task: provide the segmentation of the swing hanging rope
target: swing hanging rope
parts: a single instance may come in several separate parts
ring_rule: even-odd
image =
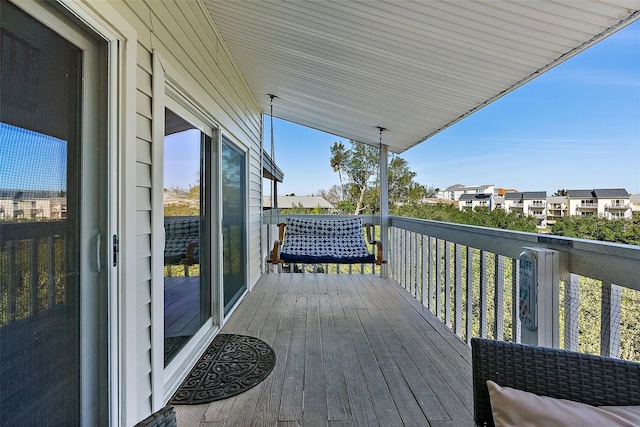
[[[383,161],[382,156],[382,140],[383,134],[387,129],[383,127],[378,127],[379,131],[379,137],[378,156],[379,162],[377,170],[377,178],[376,182],[377,188],[376,193],[378,193],[378,197],[379,207],[378,205],[380,220],[380,230],[382,230],[382,224],[383,220],[382,213],[382,195],[380,181],[381,177],[382,161]],[[373,220],[374,212],[372,215],[372,223],[376,224]],[[386,159],[383,160],[386,161]],[[375,232],[375,226],[374,229]]]
[[[278,97],[272,94],[269,94],[270,102],[270,153],[272,165],[275,167],[275,149],[274,138],[273,115],[273,108],[274,100]],[[276,184],[275,176],[271,181],[271,196],[270,223],[273,224],[273,212],[277,203],[275,192]],[[279,221],[279,212],[276,212],[276,217],[278,223]]]

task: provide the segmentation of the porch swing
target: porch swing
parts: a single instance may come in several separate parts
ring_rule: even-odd
[[[374,238],[374,223],[363,223],[362,217],[343,219],[318,219],[310,217],[301,218],[295,217],[287,217],[285,222],[278,222],[279,233],[278,238],[274,243],[270,262],[275,265],[284,264],[309,264],[313,265],[324,264],[370,264],[379,266],[387,262],[383,257],[382,243]],[[273,102],[274,96],[270,94],[271,100],[271,141],[272,159],[274,154],[273,121]],[[386,130],[380,126],[379,131],[380,155],[382,146],[382,133]],[[374,251],[370,252],[367,243],[373,247]],[[366,231],[366,242],[364,237]]]

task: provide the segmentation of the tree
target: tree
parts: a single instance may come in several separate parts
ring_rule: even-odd
[[[392,205],[399,203],[406,203],[410,201],[410,195],[419,199],[422,198],[423,188],[420,184],[415,183],[414,180],[416,173],[410,170],[407,161],[398,156],[393,156],[388,167],[389,199],[389,203]]]
[[[602,216],[590,215],[581,216],[573,215],[560,218],[553,225],[551,230],[552,234],[563,236],[596,240],[636,245],[640,245],[640,215],[634,215],[633,220],[623,219],[608,219]]]
[[[559,189],[551,196],[566,196],[567,194],[567,190],[565,189]]]
[[[341,200],[344,200],[344,189],[342,177],[342,168],[344,164],[349,162],[350,153],[345,149],[344,145],[340,142],[334,142],[331,148],[331,152],[332,156],[330,160],[330,164],[334,171],[334,172],[338,172],[341,191]]]
[[[354,210],[354,214],[358,215],[365,210],[365,196],[375,176],[378,164],[378,148],[352,140],[350,150],[340,150],[339,144],[336,142],[332,148],[332,153],[341,155],[333,157],[340,158],[342,162],[337,171],[343,171],[349,179],[349,183],[347,187],[347,194],[355,206]],[[334,153],[334,147],[336,147],[336,153]]]
[[[317,192],[319,196],[323,198],[336,207],[341,200],[342,202],[341,188],[335,185],[334,185],[327,190],[322,189]]]
[[[343,144],[335,142],[331,148],[332,156],[330,162],[332,169],[340,174],[341,196],[340,203],[334,203],[328,196],[327,192],[321,190],[320,194],[335,205],[339,212],[352,212],[357,215],[366,212],[375,213],[379,208],[379,181],[378,177],[379,157],[379,151],[377,147],[351,140],[351,148],[346,149]],[[410,169],[407,161],[394,154],[390,159],[388,167],[389,201],[390,205],[419,202],[426,197],[432,197],[437,193],[437,189],[422,185],[414,181],[416,174]],[[347,182],[343,183],[342,172],[346,176]]]

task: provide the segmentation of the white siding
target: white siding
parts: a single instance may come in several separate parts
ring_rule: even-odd
[[[259,235],[261,227],[261,114],[256,101],[244,82],[207,14],[199,2],[156,1],[152,2],[127,1],[110,4],[135,29],[137,38],[136,109],[136,191],[135,240],[123,239],[122,244],[135,244],[136,264],[136,283],[122,283],[123,287],[136,289],[136,324],[126,324],[127,329],[134,328],[137,341],[135,367],[129,367],[128,372],[135,372],[137,414],[133,418],[140,420],[152,413],[151,332],[151,271],[152,241],[151,236],[153,165],[153,118],[152,104],[153,50],[155,49],[176,74],[170,76],[201,106],[205,106],[207,115],[213,118],[230,140],[238,142],[248,148],[248,197],[249,209],[248,240],[250,245],[249,258],[249,288],[253,286],[261,274]]]

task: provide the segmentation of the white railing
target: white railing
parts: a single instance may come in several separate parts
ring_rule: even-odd
[[[607,204],[605,205],[605,209],[623,209],[625,210],[630,208],[630,205],[626,203],[614,203],[612,204]]]
[[[524,248],[546,248],[559,251],[561,264],[559,285],[555,297],[557,318],[554,324],[561,348],[640,361],[640,247],[613,243],[446,223],[394,216],[389,221],[389,246],[387,250],[388,270],[391,277],[408,291],[462,339],[468,342],[476,336],[521,342],[521,327],[518,314],[519,268],[517,260]],[[320,271],[337,273],[373,273],[368,269],[364,272],[360,266],[341,266],[339,271],[323,265]],[[281,214],[278,219],[265,217],[264,226],[284,220],[286,216]],[[346,215],[324,215],[319,217],[327,219],[337,219],[353,217]],[[364,216],[363,221],[379,224],[379,217]],[[311,272],[319,266],[304,266],[299,272]]]
[[[640,301],[640,246],[636,246],[478,227],[399,217],[390,217],[389,267],[392,277],[467,343],[475,336],[520,342],[521,328],[518,313],[519,266],[516,261],[525,247],[547,248],[559,251],[561,263],[559,286],[556,297],[558,317],[555,321],[560,347],[590,353],[640,360],[640,321],[636,312]]]
[[[66,220],[53,221],[6,223],[0,224],[0,327],[28,318],[41,315],[53,309],[67,300],[65,278],[65,261],[67,241],[65,237],[68,225]]]

